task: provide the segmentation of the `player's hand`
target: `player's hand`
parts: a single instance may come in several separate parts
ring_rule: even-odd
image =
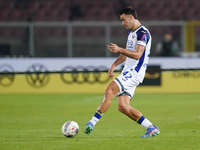
[[[110,43],[112,44],[107,46],[110,51],[110,52],[115,53],[119,52],[120,50],[120,46],[119,48],[116,44]]]
[[[108,72],[108,75],[110,79],[113,79],[114,75],[113,76],[114,68],[115,67],[111,67]]]

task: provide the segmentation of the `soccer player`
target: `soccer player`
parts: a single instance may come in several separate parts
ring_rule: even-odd
[[[115,53],[119,52],[120,54],[119,56],[109,69],[108,74],[111,79],[114,77],[113,72],[116,66],[117,66],[125,61],[124,67],[120,75],[111,82],[108,86],[105,92],[104,98],[102,102],[97,109],[97,110],[91,120],[86,124],[85,131],[86,134],[90,134],[92,132],[95,125],[100,119],[110,106],[112,99],[117,95],[118,109],[119,111],[128,116],[128,117],[144,127],[147,128],[147,132],[141,138],[156,136],[160,133],[159,129],[155,126],[136,109],[129,105],[130,101],[134,94],[135,88],[143,81],[148,63],[150,53],[151,43],[151,36],[147,28],[146,28],[139,22],[136,11],[132,7],[128,7],[124,8],[120,13],[120,20],[122,21],[122,25],[126,27],[126,29],[130,29],[126,45],[126,49],[119,47],[113,43],[107,46],[111,53]]]

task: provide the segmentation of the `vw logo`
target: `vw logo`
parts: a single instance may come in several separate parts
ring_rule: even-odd
[[[15,77],[14,70],[11,65],[7,64],[2,64],[0,67],[0,85],[4,87],[8,87],[12,85],[14,81]]]
[[[41,88],[47,85],[49,81],[50,78],[47,67],[41,64],[37,63],[35,64],[33,64],[30,66],[29,67],[26,74],[26,79],[29,85],[35,88]]]
[[[81,66],[74,67],[70,66],[67,66],[63,68],[61,72],[61,77],[62,81],[66,83],[67,84],[71,84],[76,83],[80,84],[87,83],[91,84],[98,83],[102,83],[100,84],[106,83],[110,80],[108,76],[104,77],[102,76],[101,72],[103,71],[107,71],[108,69],[107,67],[103,66],[96,67],[92,66],[85,67]]]

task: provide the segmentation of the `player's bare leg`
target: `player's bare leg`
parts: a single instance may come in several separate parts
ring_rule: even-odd
[[[135,121],[137,121],[142,115],[139,111],[132,107],[131,107],[129,103],[130,103],[130,97],[125,95],[121,95],[123,96],[120,96],[117,98],[118,102],[118,110],[129,117],[130,118]]]
[[[85,132],[86,134],[90,134],[93,130],[94,125],[95,125],[106,111],[107,111],[111,104],[112,100],[115,96],[118,92],[119,94],[119,88],[117,84],[116,85],[115,81],[112,81],[108,86],[106,90],[105,91],[104,98],[100,105],[98,106],[97,110],[94,115],[92,119],[88,122],[85,128]]]
[[[151,137],[159,134],[160,133],[159,129],[155,126],[146,118],[137,110],[131,106],[130,105],[130,97],[125,95],[124,95],[117,97],[118,101],[118,110],[129,117],[130,118],[135,121],[139,124],[148,129],[144,136],[141,136],[141,138]],[[95,114],[91,120],[90,120],[86,126],[85,131],[86,134],[90,134],[93,130],[94,125],[97,123],[102,116],[108,109],[109,108],[113,98],[116,95],[119,93],[119,89],[117,84],[113,81],[112,81],[107,88],[105,92],[104,99],[103,101],[99,106]]]
[[[123,95],[117,98],[118,100],[118,110],[129,117],[130,118],[135,121],[139,124],[148,129],[147,130],[147,131],[144,136],[141,136],[141,138],[145,138],[155,136],[159,134],[160,133],[159,129],[155,126],[146,118],[137,110],[131,106],[129,105],[130,101],[130,97],[125,95]]]
[[[112,81],[108,86],[106,90],[104,95],[104,99],[102,103],[98,106],[97,110],[99,110],[104,114],[108,109],[109,108],[113,98],[119,93],[119,88],[117,84],[115,83],[117,82]]]

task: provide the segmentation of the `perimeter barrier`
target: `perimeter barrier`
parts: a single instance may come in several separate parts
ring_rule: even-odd
[[[35,66],[35,69],[31,70],[24,72],[12,72],[8,69],[1,70],[0,75],[0,94],[17,93],[104,93],[107,86],[112,80],[108,78],[107,69],[103,68],[90,68],[90,70],[85,68],[75,68],[68,66],[64,68],[60,71],[53,72],[53,71],[50,72],[40,67],[40,71],[36,71],[37,66]],[[145,76],[144,82],[136,88],[136,93],[196,93],[200,92],[199,84],[200,86],[200,68],[192,69],[160,69],[159,65],[155,66],[149,66]],[[120,70],[114,72],[115,77],[120,74]],[[13,69],[9,66],[3,66],[11,69]]]

